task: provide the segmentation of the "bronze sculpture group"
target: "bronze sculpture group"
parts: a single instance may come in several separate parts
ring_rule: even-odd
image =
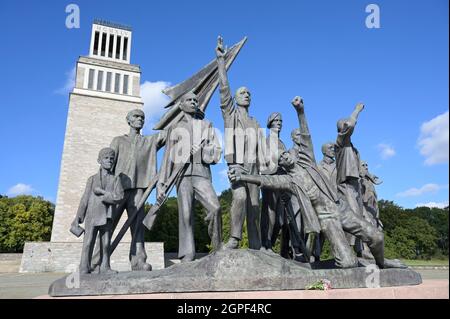
[[[322,145],[323,160],[317,164],[305,114],[304,102],[299,96],[293,99],[292,104],[298,116],[299,127],[293,130],[291,135],[294,146],[289,151],[279,137],[282,126],[281,113],[272,113],[267,120],[268,136],[255,119],[249,115],[252,93],[245,87],[240,87],[232,97],[228,81],[227,70],[245,41],[227,51],[220,36],[216,48],[216,59],[188,81],[169,90],[172,98],[169,111],[158,128],[158,133],[147,136],[140,134],[146,118],[142,110],[131,110],[126,117],[130,130],[129,134],[114,138],[109,148],[102,149],[99,154],[100,171],[89,179],[71,230],[77,236],[81,235],[79,224],[85,223],[85,231],[80,268],[81,273],[112,273],[108,260],[117,243],[129,226],[132,236],[129,258],[132,270],[151,270],[144,248],[144,226],[151,230],[159,208],[164,202],[172,188],[176,186],[179,217],[179,247],[178,256],[183,263],[195,260],[194,220],[193,207],[197,199],[207,211],[208,230],[213,251],[239,248],[244,224],[247,228],[249,248],[270,253],[281,232],[281,256],[305,263],[319,262],[324,241],[329,240],[336,267],[344,268],[359,267],[358,257],[372,259],[380,268],[393,267],[404,267],[400,262],[384,259],[384,240],[374,185],[381,183],[378,178],[369,173],[367,163],[361,161],[359,153],[351,141],[359,113],[365,108],[359,103],[349,118],[337,121],[337,141]],[[227,165],[232,194],[230,239],[222,244],[222,219],[218,197],[212,185],[210,166],[220,162],[222,152]],[[218,85],[220,93],[220,103],[224,124],[224,150],[212,124],[203,117],[206,105]],[[146,216],[142,205],[155,188],[157,201]],[[112,235],[125,209],[128,215],[128,221],[111,244]],[[157,171],[157,153],[163,146],[165,150],[161,168]],[[262,194],[262,206],[260,209],[260,190]]]

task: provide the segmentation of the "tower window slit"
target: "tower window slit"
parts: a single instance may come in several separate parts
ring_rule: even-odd
[[[127,60],[127,56],[128,42],[128,37],[124,37],[124,41],[123,54],[123,60]]]
[[[105,89],[107,92],[111,92],[111,84],[112,74],[111,72],[107,72],[106,79],[106,84]]]
[[[107,35],[106,33],[103,33],[102,36],[101,52],[101,56],[105,56],[106,47],[106,43]]]
[[[128,94],[128,81],[129,77],[128,75],[124,75],[123,82],[123,94]]]
[[[114,91],[115,93],[119,93],[120,87],[120,75],[121,74],[117,73],[115,75],[115,84]]]
[[[109,41],[108,56],[110,58],[114,57],[113,56],[114,39],[114,35],[112,33],[109,37]]]
[[[88,89],[93,89],[94,75],[94,69],[89,69],[88,82]]]
[[[103,71],[98,71],[97,84],[97,90],[101,91],[102,90],[103,78]]]
[[[99,38],[99,32],[97,31],[95,31],[94,40],[93,55],[98,55]]]
[[[121,36],[117,36],[117,43],[116,50],[116,54],[115,58],[118,59],[120,59],[120,52],[121,40]]]

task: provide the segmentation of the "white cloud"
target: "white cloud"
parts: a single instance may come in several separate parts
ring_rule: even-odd
[[[75,86],[76,68],[77,67],[73,67],[72,69],[67,72],[66,73],[66,80],[64,86],[60,88],[55,91],[56,94],[66,95],[70,93],[74,87]]]
[[[441,189],[446,188],[448,188],[448,185],[440,185],[432,183],[429,183],[424,185],[420,188],[411,188],[405,191],[396,194],[396,196],[403,197],[411,197],[420,196],[426,193],[435,193]]]
[[[447,201],[445,202],[436,202],[420,203],[416,204],[416,207],[422,207],[437,208],[441,208],[441,209],[446,207],[449,206],[449,202]]]
[[[420,149],[420,153],[425,157],[425,165],[431,165],[449,162],[449,111],[446,112],[437,116],[431,120],[423,123],[420,129],[420,135],[418,141],[418,145]]]
[[[15,196],[19,195],[30,194],[34,192],[35,191],[31,186],[31,185],[20,183],[17,184],[9,188],[7,192],[7,196]]]
[[[162,94],[162,90],[170,86],[170,82],[160,81],[153,82],[145,81],[140,87],[141,96],[144,103],[144,110],[146,117],[146,126],[151,130],[153,125],[166,110],[164,108],[171,99],[163,93]]]
[[[377,145],[378,150],[379,148],[381,158],[384,160],[389,159],[387,158],[393,157],[396,153],[395,149],[390,145],[389,144],[381,143]]]

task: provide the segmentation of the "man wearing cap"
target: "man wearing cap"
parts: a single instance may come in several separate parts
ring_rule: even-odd
[[[262,192],[262,198],[261,221],[260,225],[261,229],[261,244],[263,249],[271,250],[276,241],[281,228],[284,226],[284,203],[281,198],[282,192],[277,190],[263,189]],[[275,164],[273,168],[263,173],[268,175],[283,174],[284,172],[278,165],[279,158],[282,152],[286,151],[286,147],[279,137],[282,127],[282,117],[280,112],[273,112],[268,118],[267,123],[267,127],[269,130],[269,137],[266,141],[267,150],[271,161]]]

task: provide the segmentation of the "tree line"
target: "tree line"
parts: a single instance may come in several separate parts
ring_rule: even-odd
[[[380,219],[384,225],[385,243],[385,254],[387,258],[421,259],[440,258],[448,258],[449,246],[448,232],[449,228],[449,206],[443,209],[437,208],[420,207],[412,209],[406,209],[396,205],[393,201],[379,200]],[[55,205],[41,197],[24,195],[11,198],[0,195],[0,253],[11,252],[22,252],[24,243],[28,241],[50,241]],[[161,208],[152,231],[146,231],[146,241],[164,242],[165,252],[176,252],[178,248],[178,216],[177,199],[171,196]],[[208,226],[204,219],[207,212],[199,205],[195,205],[195,231],[196,251],[201,252],[207,252],[211,250],[208,234]],[[222,192],[219,198],[222,210],[223,230],[223,241],[228,241],[230,231],[231,189]],[[331,257],[329,247],[326,242],[321,258],[326,259]],[[242,248],[248,247],[247,232],[244,224]],[[278,241],[273,249],[278,250],[280,244]],[[149,210],[151,206],[147,203],[144,209]]]

